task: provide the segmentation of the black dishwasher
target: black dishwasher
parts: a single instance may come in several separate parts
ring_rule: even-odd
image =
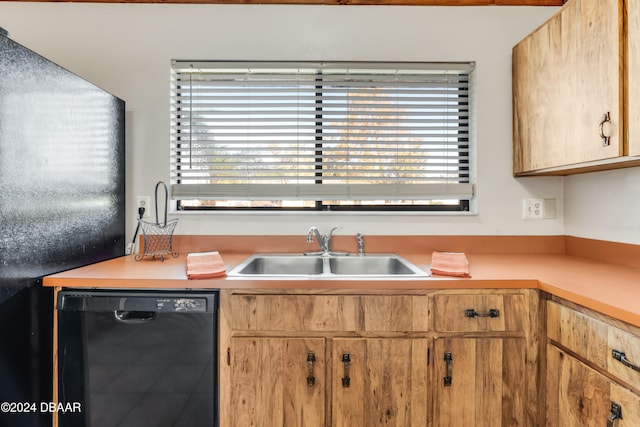
[[[57,305],[58,327],[58,417],[60,427],[160,427],[164,426],[187,427],[201,427],[218,426],[217,343],[217,292],[95,291],[63,290],[58,293]]]

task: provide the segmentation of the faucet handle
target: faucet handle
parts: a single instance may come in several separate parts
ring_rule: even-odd
[[[328,232],[324,234],[323,239],[324,237],[325,242],[329,242],[332,239],[334,231],[338,229],[340,227],[336,226],[333,226]]]
[[[308,230],[307,239],[307,243],[313,243],[313,235],[318,232],[317,228],[314,226],[313,226]]]

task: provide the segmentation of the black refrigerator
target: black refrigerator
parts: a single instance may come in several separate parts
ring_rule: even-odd
[[[51,426],[51,414],[46,403],[52,401],[52,347],[53,291],[42,287],[42,276],[125,255],[124,166],[124,101],[110,94],[10,39],[5,31],[0,28],[0,404],[0,426],[9,427]]]

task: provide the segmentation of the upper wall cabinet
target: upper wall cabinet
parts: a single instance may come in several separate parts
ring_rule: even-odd
[[[629,156],[640,156],[640,1],[626,1],[627,11],[627,46],[628,64],[627,73],[628,79],[627,83],[628,93],[627,101],[628,105],[628,124]]]
[[[636,137],[627,137],[627,116],[640,130],[640,99],[630,101],[634,92],[640,98],[639,82],[638,35],[638,2],[625,2],[621,0],[571,0],[555,15],[513,48],[513,97],[514,175],[548,174],[563,175],[581,172],[630,166],[640,164],[640,146],[640,131],[635,129]],[[635,28],[626,29],[624,2],[629,5],[628,21],[635,20]]]

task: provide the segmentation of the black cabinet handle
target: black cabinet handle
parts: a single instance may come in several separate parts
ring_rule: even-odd
[[[475,309],[468,309],[464,311],[464,316],[468,318],[482,317],[486,317],[495,318],[500,316],[500,311],[497,309],[491,309],[487,312],[482,313],[480,312],[476,312]]]
[[[636,365],[635,365],[628,360],[625,353],[621,351],[613,349],[612,351],[612,355],[614,359],[620,362],[627,367],[628,367],[635,371],[640,372],[640,366]]]
[[[311,351],[312,352],[309,352],[307,356],[308,367],[307,386],[311,387],[315,385],[314,364],[316,360],[315,353]]]
[[[622,409],[620,405],[612,401],[611,404],[610,416],[607,422],[607,427],[614,427],[616,419],[622,419]]]
[[[341,360],[344,366],[344,375],[342,378],[342,386],[345,388],[349,387],[350,385],[349,367],[351,359],[350,358],[350,354],[345,352],[342,356]]]
[[[446,366],[446,374],[444,378],[443,377],[444,386],[449,387],[451,386],[452,382],[452,353],[450,352],[444,352],[444,359]]]

